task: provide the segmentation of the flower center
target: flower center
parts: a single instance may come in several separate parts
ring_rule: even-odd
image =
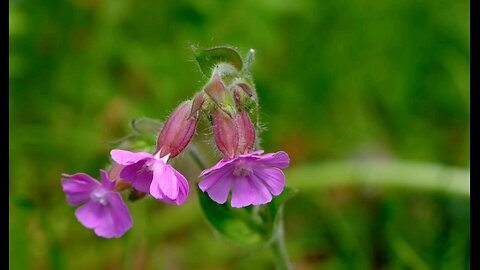
[[[142,168],[136,172],[138,173],[138,174],[151,171],[155,170],[153,168],[153,164],[156,162],[153,160],[147,160],[144,164]]]
[[[91,200],[95,202],[104,206],[108,204],[107,193],[109,193],[105,190],[101,188],[97,189],[95,189],[90,195]]]
[[[139,173],[148,172],[152,172],[154,171],[154,167],[153,166],[156,162],[161,161],[165,164],[168,162],[170,155],[171,154],[168,154],[162,157],[159,156],[160,152],[159,150],[154,156],[154,158],[152,159],[147,159],[144,164],[142,168],[137,172]]]
[[[252,174],[253,173],[253,169],[249,165],[244,162],[238,162],[235,166],[233,173],[234,176],[247,176]]]

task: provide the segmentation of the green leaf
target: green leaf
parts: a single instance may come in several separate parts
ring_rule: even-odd
[[[233,208],[227,204],[218,204],[212,200],[207,194],[197,189],[201,206],[208,220],[215,229],[224,236],[240,244],[251,246],[257,245],[268,242],[275,233],[281,221],[281,209],[286,200],[295,194],[296,190],[287,186],[281,195],[274,197],[270,203],[262,206],[251,206],[243,208]]]
[[[132,131],[129,135],[111,142],[110,141],[110,145],[114,148],[129,150],[134,151],[153,151],[156,144],[157,138],[163,126],[163,122],[157,119],[150,118],[146,117],[141,118],[133,119],[130,123],[130,127]]]
[[[210,76],[212,71],[214,67],[221,63],[225,63],[229,64],[239,71],[241,71],[243,66],[242,58],[239,54],[234,48],[226,46],[222,46],[204,49],[193,46],[192,45],[192,49],[195,55],[196,60],[199,65],[201,70],[206,76]]]
[[[199,188],[197,188],[200,204],[207,219],[214,228],[224,236],[238,243],[249,246],[259,245],[265,241],[261,225],[256,223],[247,209],[243,208],[235,209],[237,208],[232,208],[226,204],[218,204],[211,199],[206,192],[202,192]]]
[[[131,128],[137,133],[141,135],[153,135],[157,136],[161,130],[163,126],[163,122],[157,119],[150,118],[146,117],[140,117],[142,118],[133,119],[130,124]]]

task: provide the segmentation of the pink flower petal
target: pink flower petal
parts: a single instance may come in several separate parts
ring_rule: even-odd
[[[273,195],[278,195],[283,191],[285,184],[285,175],[280,169],[272,167],[267,167],[261,168],[263,167],[258,167],[254,169],[254,173],[256,177],[261,180]]]
[[[272,196],[270,192],[267,187],[263,184],[263,182],[254,175],[251,175],[248,180],[249,180],[252,187],[253,187],[255,191],[256,197],[252,204],[255,205],[260,205],[268,203],[272,200]]]
[[[162,181],[164,166],[160,164],[157,165],[156,163],[152,166],[154,166],[154,171],[156,172],[152,177],[152,181],[149,190],[150,195],[159,200],[166,199],[168,199],[164,202],[170,203],[174,201],[173,200],[169,200],[165,195],[160,187],[160,181]]]
[[[188,196],[189,192],[189,184],[185,177],[173,168],[172,169],[176,177],[178,182],[179,190],[178,196],[176,200],[177,205],[179,205],[183,204]]]
[[[150,194],[156,198],[160,198],[159,191],[164,195],[170,199],[174,200],[178,197],[179,189],[177,178],[171,166],[167,164],[163,163],[163,161],[156,161],[153,165],[153,178],[152,183],[150,187]]]
[[[66,194],[66,199],[69,204],[74,206],[86,202],[90,199],[90,193],[101,184],[98,181],[86,174],[80,173],[72,175],[64,174],[62,175],[67,178],[62,178],[61,182],[63,190]]]
[[[233,182],[233,188],[232,195],[231,206],[234,207],[238,208],[243,207],[250,205],[254,201],[256,197],[256,193],[255,190],[250,183],[246,177],[235,177],[234,181]]]
[[[233,171],[233,167],[229,168],[230,167],[226,167],[222,169],[205,177],[199,184],[200,189],[204,192],[214,185],[222,178],[227,175],[231,175]]]
[[[96,203],[92,201],[88,201],[87,203],[81,206],[75,211],[75,215],[80,223],[87,228],[92,229],[96,227],[101,223],[105,216],[106,211],[106,207],[102,205]]]
[[[175,203],[179,205],[183,204],[188,196],[189,192],[189,186],[188,182],[184,176],[177,171],[172,167],[171,168],[172,172],[173,172],[177,182],[178,186],[178,194],[176,198],[174,199],[167,197],[161,189],[156,181],[152,181],[152,184],[150,190],[150,194],[157,199],[163,202],[168,203]],[[166,164],[169,166],[171,165]]]
[[[240,155],[239,157],[250,157],[256,155],[260,155],[265,152],[263,151],[265,150],[259,150],[245,154]]]
[[[259,157],[259,160],[256,161],[256,163],[261,164],[268,166],[282,168],[286,168],[289,166],[290,162],[289,155],[282,151],[280,151],[276,153],[270,153]]]
[[[221,178],[206,191],[209,195],[211,199],[220,204],[221,204],[225,203],[228,197],[232,183],[232,178],[234,178],[230,175],[228,174]]]
[[[146,159],[141,161],[134,164],[125,166],[121,172],[120,177],[126,181],[131,183],[136,190],[147,193],[150,191],[150,187],[152,180],[153,176],[153,172],[149,170],[145,166]]]
[[[162,191],[159,189],[157,184],[153,181],[152,180],[152,184],[150,187],[150,195],[154,197],[156,199],[166,203],[170,204],[175,202],[175,200],[170,199],[164,195]]]
[[[198,176],[201,177],[212,172],[216,170],[220,170],[221,169],[225,166],[233,162],[235,162],[239,159],[236,158],[235,159],[223,160],[222,160],[215,165],[210,168],[203,171],[202,170],[201,174]]]
[[[105,214],[101,220],[101,222],[95,228],[95,233],[99,236],[106,238],[116,238],[120,237],[127,231],[132,227],[132,218],[130,214],[129,210],[127,206],[123,200],[120,194],[116,192],[112,192],[108,195],[109,205],[105,206]]]
[[[110,151],[110,153],[113,160],[117,163],[123,165],[129,165],[137,162],[143,159],[150,159],[155,158],[150,153],[142,152],[132,152],[124,150],[115,149]]]
[[[162,195],[158,195],[163,197],[159,198],[161,197],[157,198],[157,199],[162,202],[169,204],[177,203],[177,205],[181,205],[178,203],[179,199],[177,196],[177,198],[173,200],[169,198],[162,193],[160,194]]]
[[[102,185],[106,190],[113,190],[115,186],[115,181],[111,181],[108,176],[107,172],[104,170],[100,170],[101,173]]]

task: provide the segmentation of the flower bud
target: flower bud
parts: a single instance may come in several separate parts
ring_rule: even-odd
[[[234,98],[235,103],[238,108],[240,108],[245,105],[248,104],[251,99],[242,89],[241,87],[237,85],[234,85],[230,88]]]
[[[190,118],[195,115],[196,115],[197,112],[200,111],[205,101],[205,93],[202,91],[201,91],[197,93],[193,99],[191,110],[189,117]]]
[[[247,112],[242,110],[237,113],[235,117],[235,120],[237,127],[239,138],[238,146],[236,152],[236,156],[250,152],[254,148],[256,136],[254,127],[252,122]]]
[[[235,118],[232,118],[223,111],[217,108],[213,114],[213,129],[215,141],[218,148],[224,155],[227,158],[234,158],[237,151],[238,146],[239,142],[239,136],[236,122]]]
[[[232,118],[235,111],[235,106],[232,95],[230,93],[225,87],[225,86],[219,75],[215,74],[210,81],[204,88],[203,90],[214,102],[218,107]]]
[[[126,189],[130,188],[131,184],[127,182],[124,181],[120,176],[121,171],[122,171],[125,166],[119,164],[115,162],[114,161],[112,165],[107,172],[108,179],[113,182],[115,182],[115,190],[118,191],[126,190]]]
[[[198,118],[198,113],[191,116],[192,106],[192,101],[185,101],[179,105],[167,120],[161,131],[157,141],[157,151],[160,151],[159,156],[162,157],[168,154],[170,159],[181,153],[191,140],[195,132]]]
[[[250,97],[253,98],[254,94],[254,92],[251,86],[246,83],[242,82],[240,82],[235,85],[239,87]]]

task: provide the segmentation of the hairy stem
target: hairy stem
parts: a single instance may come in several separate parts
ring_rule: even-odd
[[[292,269],[292,267],[288,257],[288,254],[286,249],[284,237],[283,220],[283,209],[279,209],[278,217],[279,219],[276,230],[275,230],[273,239],[270,245],[274,255],[276,259],[277,270],[288,270]]]

